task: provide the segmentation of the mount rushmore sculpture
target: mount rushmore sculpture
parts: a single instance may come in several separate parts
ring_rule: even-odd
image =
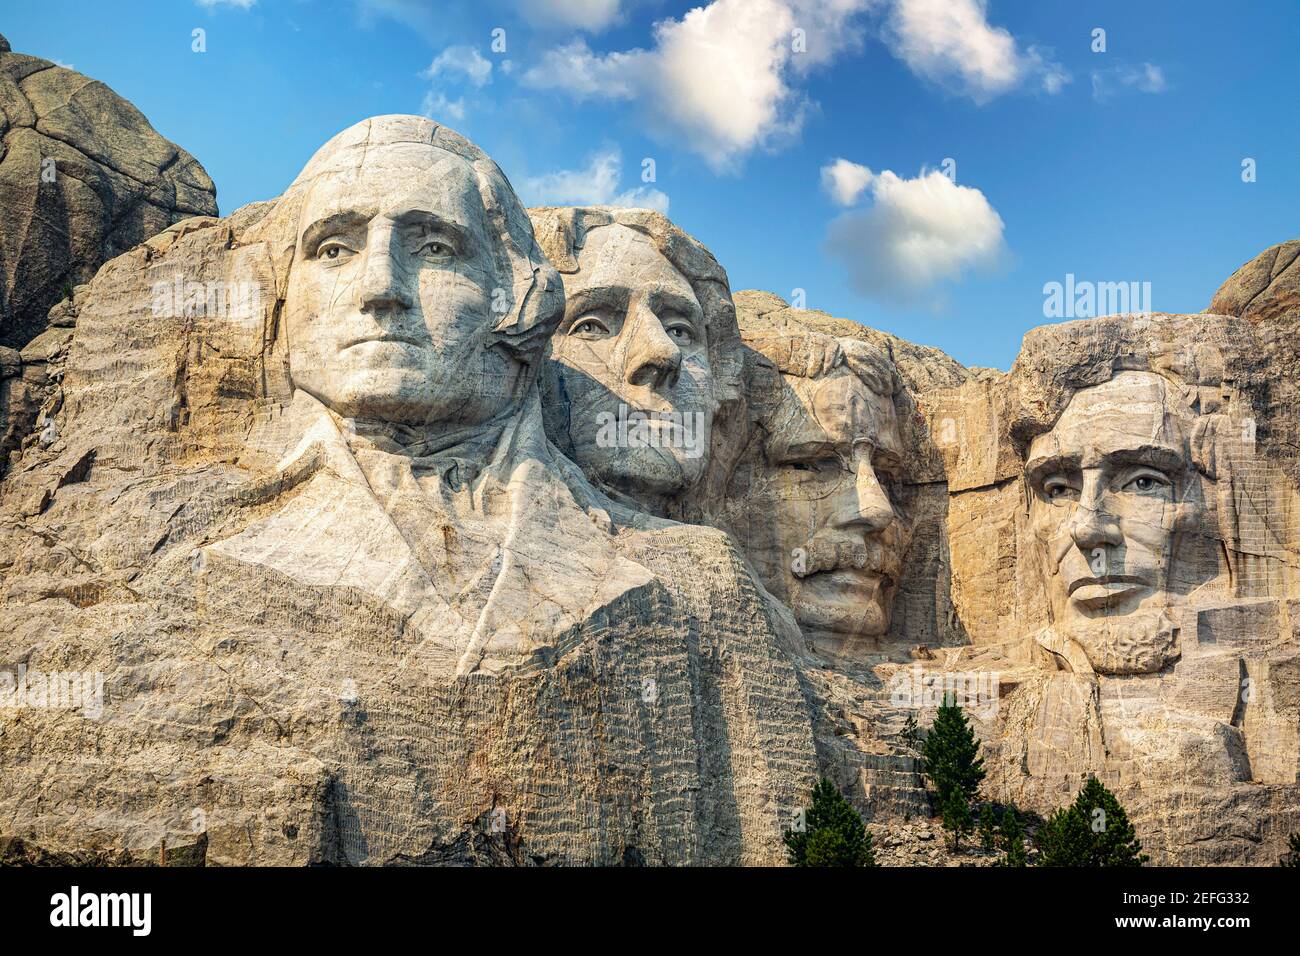
[[[940,353],[758,293],[731,294],[725,271],[705,248],[657,212],[601,207],[524,209],[497,165],[466,139],[425,118],[386,115],[362,122],[326,142],[279,199],[180,222],[110,262],[59,308],[76,328],[48,357],[38,422],[11,455],[0,489],[0,668],[23,677],[0,708],[0,832],[52,851],[147,856],[165,841],[216,863],[779,864],[782,834],[819,775],[830,776],[873,823],[925,810],[924,786],[901,726],[935,704],[916,688],[976,674],[972,716],[986,746],[989,796],[1049,813],[1095,772],[1130,806],[1146,850],[1160,863],[1270,863],[1300,821],[1300,660],[1294,631],[1298,401],[1282,380],[1295,361],[1295,315],[1118,316],[1033,330],[1010,373],[966,369]],[[97,707],[59,705],[51,691],[64,673],[98,675]]]

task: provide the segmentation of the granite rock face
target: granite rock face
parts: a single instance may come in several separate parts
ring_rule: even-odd
[[[1279,319],[1300,309],[1300,240],[1292,240],[1268,248],[1235,272],[1217,291],[1206,312],[1235,316],[1256,322],[1266,319]]]
[[[794,661],[800,636],[790,616],[760,587],[722,531],[661,520],[606,497],[545,439],[538,386],[545,347],[564,310],[559,277],[536,246],[527,217],[496,165],[459,135],[418,117],[376,117],[326,143],[282,197],[223,218],[182,222],[106,265],[76,299],[76,321],[46,413],[46,437],[28,442],[0,489],[0,660],[25,680],[28,706],[0,709],[0,816],[5,832],[47,852],[153,855],[159,845],[201,844],[208,863],[766,864],[782,860],[781,830],[816,778],[812,717]],[[58,706],[32,698],[67,673],[102,679],[102,693],[62,694]]]
[[[93,276],[100,265],[185,217],[217,214],[214,184],[198,162],[182,149],[162,138],[136,108],[102,83],[43,59],[12,52],[9,43],[0,38],[0,346],[20,349],[45,329],[48,309]]]
[[[1155,863],[1273,863],[1300,822],[1300,526],[1300,353],[1283,246],[1248,264],[1214,300],[1223,313],[1119,315],[1031,330],[1010,372],[965,368],[943,353],[758,292],[731,293],[726,273],[705,247],[657,212],[601,207],[523,209],[500,169],[472,143],[426,118],[388,115],[357,124],[325,144],[278,200],[172,224],[105,265],[44,316],[41,334],[0,354],[9,464],[0,492],[0,857],[25,862],[404,865],[775,864],[785,859],[780,838],[820,773],[832,779],[866,817],[888,863],[945,863],[907,720],[926,725],[945,694],[965,706],[985,744],[985,797],[1048,815],[1095,773],[1118,793]]]
[[[745,340],[779,326],[833,331],[887,346],[925,424],[912,444],[898,500],[918,528],[906,553],[890,630],[830,667],[841,691],[820,718],[842,715],[835,737],[841,784],[867,813],[881,805],[880,752],[900,753],[898,707],[913,712],[923,726],[946,689],[965,701],[985,744],[990,772],[984,794],[1044,814],[1069,801],[1089,773],[1099,775],[1124,801],[1153,860],[1169,863],[1274,863],[1300,822],[1299,645],[1294,633],[1297,459],[1292,439],[1300,409],[1286,370],[1295,359],[1295,319],[1283,308],[1247,320],[1219,315],[1124,315],[1043,327],[1030,332],[1010,373],[960,369],[942,358],[915,369],[916,350],[817,313],[800,314],[769,294],[735,295]]]

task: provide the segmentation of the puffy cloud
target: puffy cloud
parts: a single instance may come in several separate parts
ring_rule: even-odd
[[[620,0],[519,0],[517,5],[525,18],[535,25],[577,29],[595,33],[606,29],[621,18]]]
[[[474,47],[467,45],[448,46],[436,57],[421,75],[429,80],[441,77],[460,77],[474,86],[480,88],[491,81],[492,63],[482,56]]]
[[[1013,89],[1034,78],[1047,93],[1057,93],[1071,78],[1061,65],[1048,60],[1036,47],[1023,51],[1007,29],[993,26],[987,21],[987,0],[894,0],[885,23],[885,39],[895,54],[905,62],[913,72],[936,83],[954,88],[981,103]]]
[[[826,62],[861,38],[854,17],[874,4],[873,0],[716,0],[675,19],[663,19],[654,26],[652,47],[596,54],[580,39],[550,51],[521,77],[524,83],[535,88],[561,91],[577,99],[632,100],[644,111],[656,136],[679,142],[702,155],[714,170],[729,169],[754,148],[772,146],[800,130],[808,101],[794,86],[801,72]]]
[[[929,171],[909,180],[887,170],[870,179],[871,204],[864,209],[847,212],[831,223],[826,243],[827,251],[846,264],[853,289],[869,297],[906,301],[918,299],[939,283],[956,278],[968,270],[995,266],[1005,253],[1004,222],[979,189],[957,185],[941,172]]]
[[[421,108],[422,115],[434,120],[444,123],[448,121],[459,123],[464,120],[466,113],[465,102],[463,97],[453,100],[448,99],[443,93],[434,91],[427,91],[424,96]]]
[[[830,164],[821,168],[821,182],[824,189],[836,204],[843,206],[852,206],[862,193],[871,183],[874,178],[872,171],[867,167],[842,158],[837,158]]]
[[[1162,67],[1145,62],[1137,67],[1122,65],[1103,70],[1094,70],[1091,75],[1094,99],[1101,101],[1125,89],[1154,94],[1163,93],[1168,88]]]
[[[655,209],[666,214],[669,207],[669,197],[658,189],[642,186],[619,192],[622,170],[622,154],[617,148],[605,148],[590,156],[586,167],[578,170],[563,170],[524,179],[520,191],[528,205],[609,205]]]

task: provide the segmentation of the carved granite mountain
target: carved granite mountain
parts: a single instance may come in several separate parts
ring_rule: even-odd
[[[1300,311],[1300,240],[1291,240],[1268,248],[1236,271],[1217,291],[1206,312],[1242,317],[1253,322],[1280,317]]]
[[[194,157],[160,136],[134,106],[100,82],[46,60],[13,52],[0,36],[0,346],[20,349],[45,328],[47,311],[76,285],[87,282],[103,262],[129,249],[177,221],[192,215],[216,215],[215,186]]]

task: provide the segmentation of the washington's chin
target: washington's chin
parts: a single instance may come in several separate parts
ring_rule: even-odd
[[[609,450],[601,449],[598,459],[579,463],[590,469],[606,484],[633,493],[660,496],[682,493],[693,486],[703,472],[702,459],[687,458],[682,449],[646,447]]]
[[[313,387],[313,382],[298,384],[343,417],[395,422],[415,426],[446,422],[469,424],[485,420],[500,410],[503,404],[501,396],[484,397],[474,393],[448,394],[445,382],[436,382],[427,374],[415,369],[386,368],[353,371],[341,382],[321,388]]]

